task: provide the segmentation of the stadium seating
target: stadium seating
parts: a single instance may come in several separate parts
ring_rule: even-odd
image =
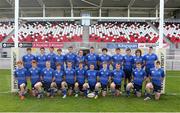
[[[11,22],[0,22],[0,42],[2,42],[7,35],[12,31],[13,31],[14,27],[13,24],[15,23]]]
[[[166,22],[164,26],[164,33],[167,39],[168,38],[171,42],[176,43],[180,43],[180,23],[177,23],[173,22],[175,23],[170,22]],[[159,23],[155,22],[153,22],[153,24],[157,29],[159,27]]]
[[[54,21],[31,21],[33,22],[28,22],[22,25],[20,29],[19,30],[19,41],[22,42],[81,42],[82,40],[82,36],[83,26],[75,24],[74,22],[70,22]],[[7,41],[9,42],[13,42],[12,38]]]
[[[90,33],[89,36],[89,41],[92,42],[125,42],[130,43],[134,42],[139,43],[153,43],[157,42],[158,38],[158,33],[156,33],[154,29],[149,25],[145,22],[99,22],[98,24],[92,25],[89,28]]]
[[[107,22],[101,21],[96,24],[90,25],[89,28],[89,41],[92,42],[111,42],[138,43],[153,43],[157,42],[159,36],[158,35],[157,31],[156,31],[146,22]],[[19,30],[19,41],[22,42],[81,42],[82,40],[83,26],[77,24],[76,25],[74,21],[30,21],[32,22],[27,22],[22,25],[21,26]],[[164,28],[164,33],[167,39],[168,38],[171,42],[176,43],[180,43],[180,23],[178,23],[166,22]],[[7,35],[13,31],[14,27],[14,23],[12,22],[0,22],[0,42],[2,42]],[[158,30],[159,23],[157,22],[153,22],[152,25],[154,25]],[[12,39],[11,37],[7,42],[13,42],[13,39],[14,35],[12,35]]]

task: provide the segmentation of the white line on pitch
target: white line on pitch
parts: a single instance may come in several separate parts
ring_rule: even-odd
[[[180,78],[180,76],[169,76],[167,75],[168,78]]]
[[[169,92],[165,93],[165,95],[174,96],[179,96],[180,94],[180,93],[167,93]],[[0,92],[0,94],[6,94],[11,93],[11,91],[8,91],[4,92]]]
[[[0,94],[4,94],[11,93],[11,91],[8,91],[4,92],[0,92]]]

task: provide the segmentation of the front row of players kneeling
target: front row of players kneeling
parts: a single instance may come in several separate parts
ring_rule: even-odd
[[[97,99],[100,94],[100,92],[104,98],[108,94],[115,96],[119,96],[122,94],[121,89],[121,85],[124,78],[126,77],[122,69],[121,64],[116,64],[115,69],[112,71],[109,70],[106,62],[103,62],[103,68],[98,71],[93,68],[95,68],[93,64],[90,64],[89,70],[87,70],[83,67],[83,63],[79,63],[79,67],[76,69],[72,69],[72,63],[68,61],[66,71],[62,71],[60,63],[56,65],[56,70],[52,69],[48,60],[46,63],[46,67],[42,71],[37,67],[37,63],[34,59],[32,62],[32,67],[28,72],[23,66],[23,62],[18,60],[17,64],[18,68],[15,72],[15,76],[18,81],[19,93],[20,98],[23,100],[25,96],[27,81],[26,75],[31,75],[29,76],[32,86],[31,94],[39,98],[43,98],[44,94],[48,96],[53,98],[56,94],[61,94],[64,96],[61,98],[65,98],[69,95],[75,95],[76,98],[80,94],[85,96],[83,97],[89,97]],[[142,97],[142,90],[143,82],[145,82],[145,99],[143,100],[148,100],[152,98],[152,94],[155,94],[155,99],[159,101],[160,95],[162,82],[165,75],[163,70],[160,66],[160,61],[156,61],[155,68],[152,68],[149,76],[147,76],[145,71],[142,68],[142,64],[138,62],[136,64],[136,69],[133,70],[132,77],[131,81],[127,84],[124,90],[127,97],[131,95],[131,91],[138,97]]]

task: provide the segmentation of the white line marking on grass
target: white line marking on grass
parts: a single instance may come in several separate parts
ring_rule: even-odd
[[[11,93],[11,91],[8,91],[4,92],[0,92],[0,94],[4,94]]]
[[[179,96],[180,94],[180,93],[165,93],[165,95],[175,96]]]
[[[169,76],[167,75],[168,78],[180,78],[180,76]]]

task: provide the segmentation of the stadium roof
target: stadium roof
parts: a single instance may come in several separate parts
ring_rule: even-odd
[[[152,8],[154,8],[159,4],[159,0],[20,0],[20,7],[24,7],[22,8],[29,7],[42,7],[42,6],[44,3],[46,7],[71,7],[71,2],[73,6],[73,7],[78,8],[82,7],[83,8],[87,7],[91,8],[101,6],[105,8],[110,8],[115,7],[113,8],[118,8],[129,7],[127,6],[131,5],[131,7]],[[180,0],[165,0],[165,8],[180,8]],[[0,0],[0,7],[1,9],[12,8],[13,3],[14,5],[14,0]]]
[[[148,10],[157,9],[155,8],[159,6],[159,0],[20,0],[20,11],[25,12],[28,10],[29,11],[38,12],[42,13],[42,9],[43,5],[45,6],[46,10],[51,9],[69,9],[72,7],[75,9],[99,9],[100,7],[105,10],[106,9],[128,9],[128,7],[132,9],[139,10],[145,9]],[[5,15],[12,14],[13,12],[14,0],[0,0],[0,13]],[[165,10],[171,12],[180,9],[180,0],[165,0]]]

